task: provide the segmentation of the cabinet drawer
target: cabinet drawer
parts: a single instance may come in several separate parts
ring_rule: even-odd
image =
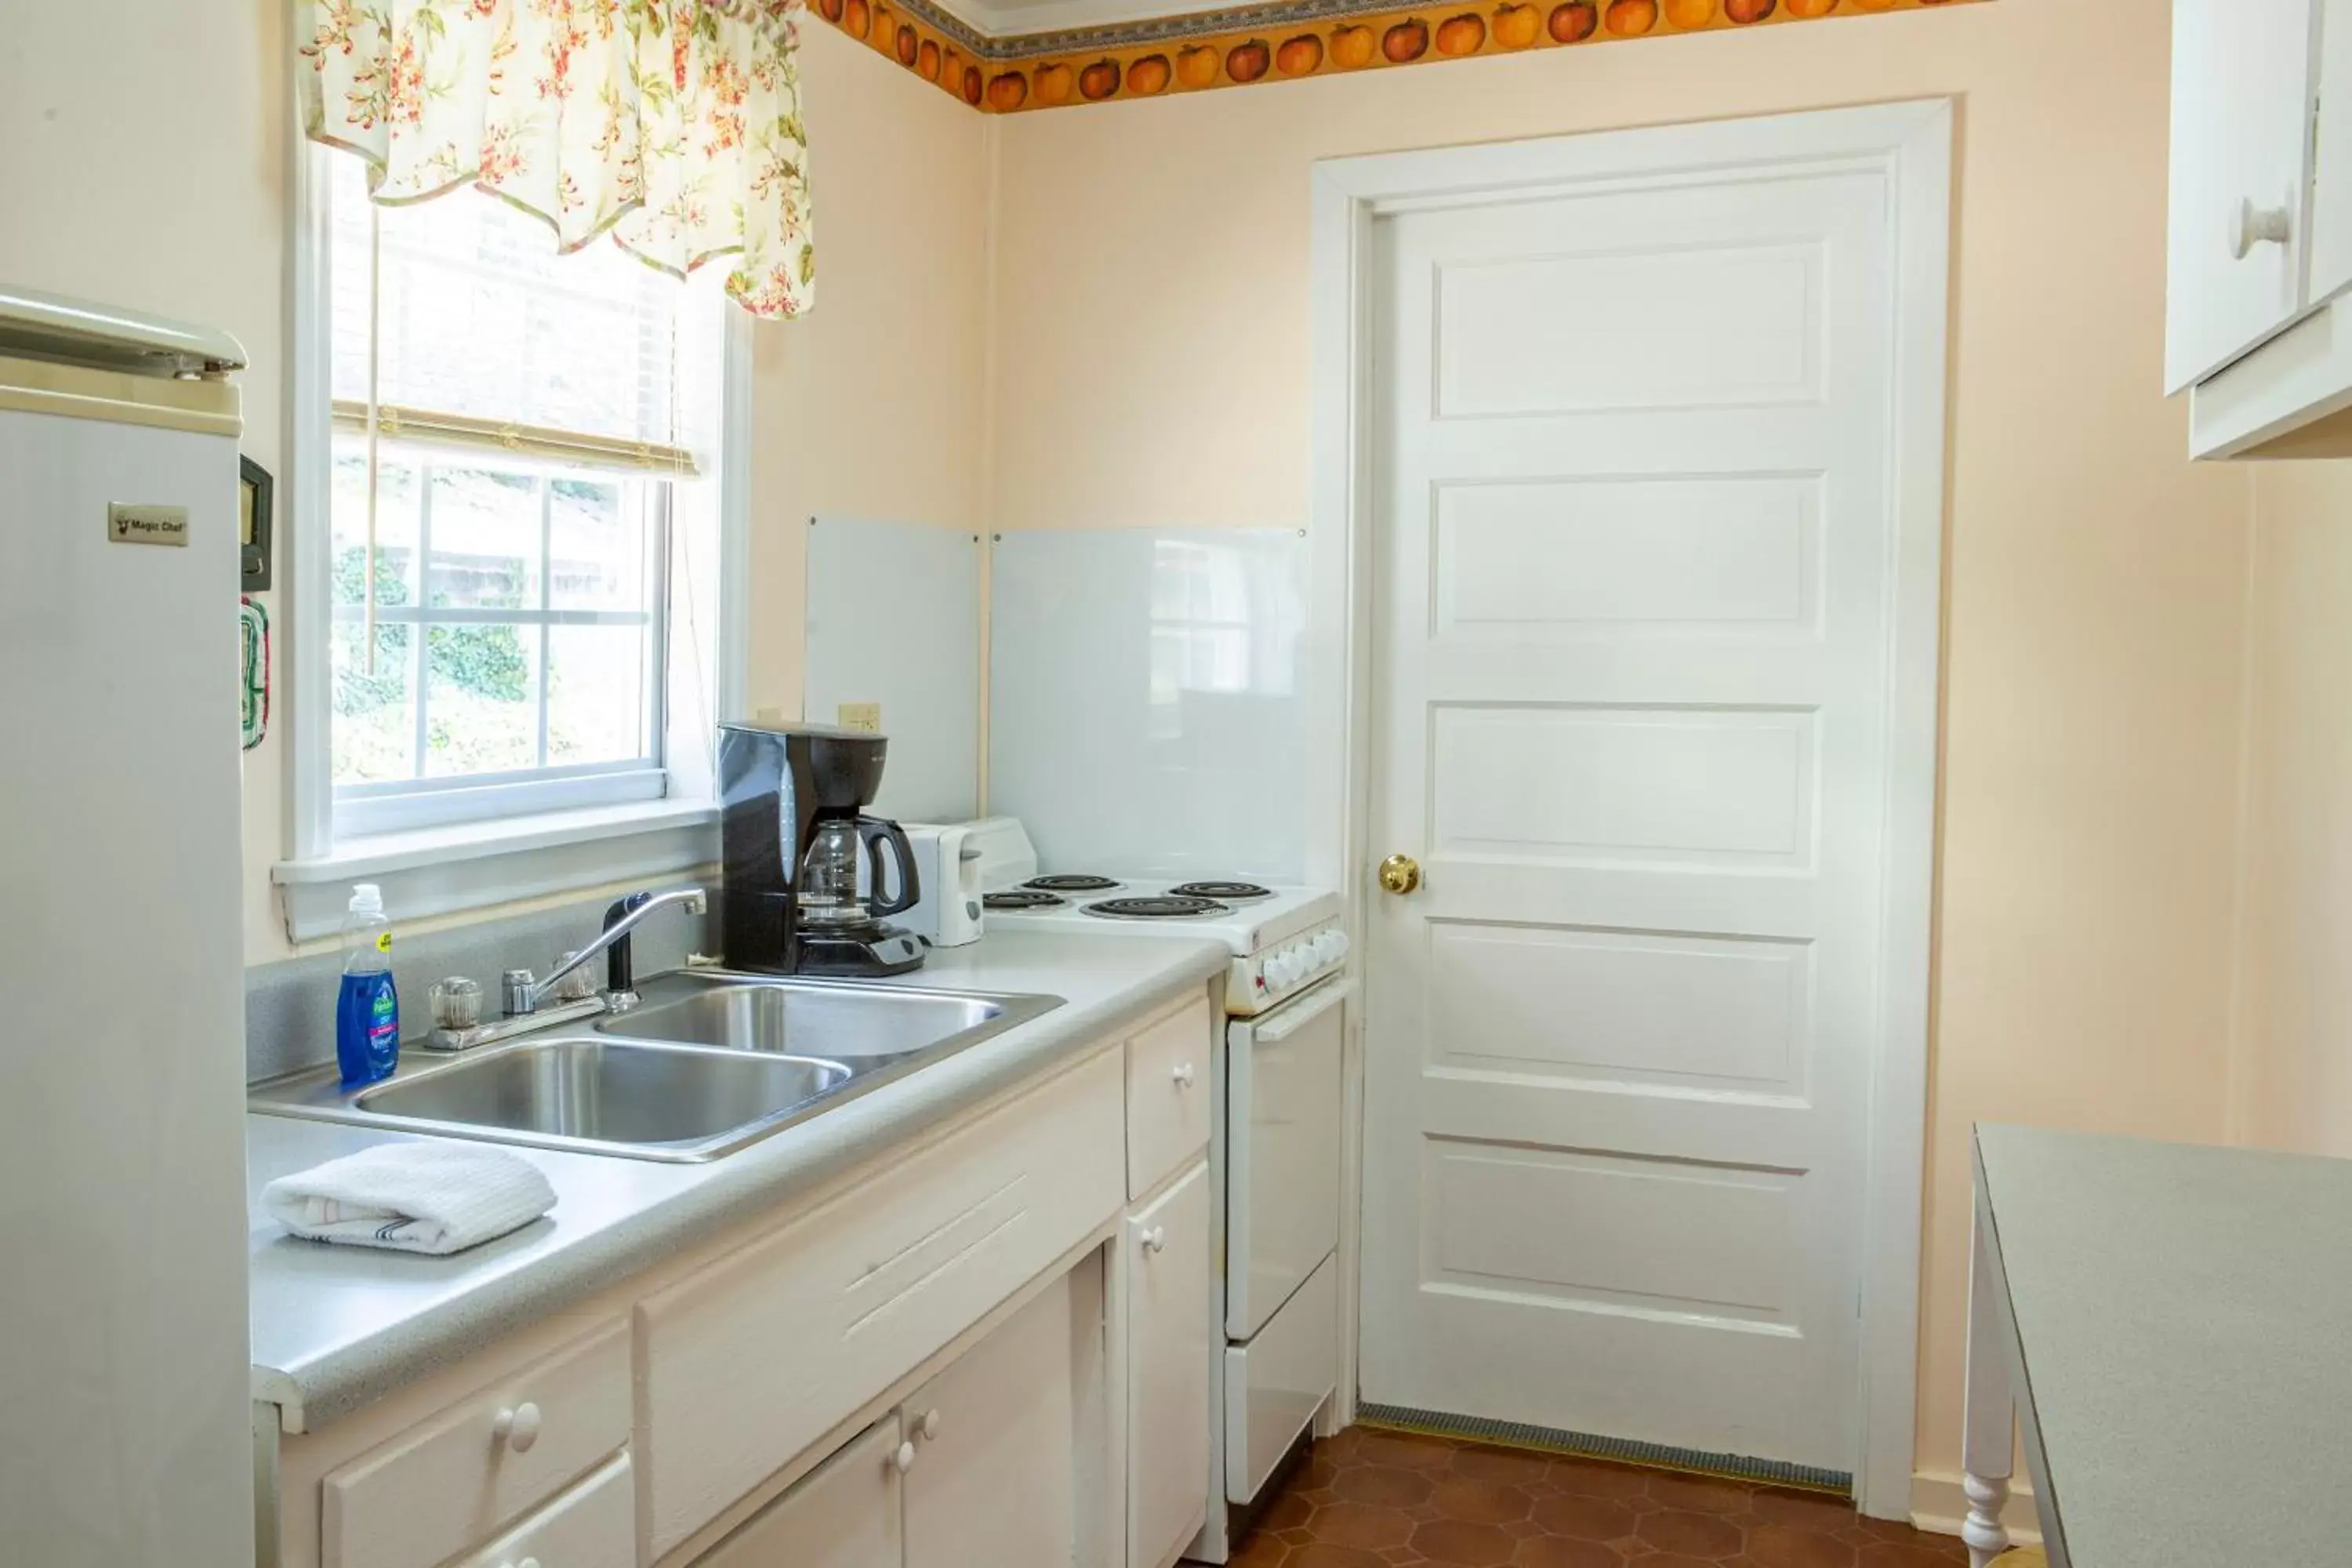
[[[451,1568],[519,1568],[528,1561],[547,1568],[635,1568],[634,1479],[629,1457],[625,1452],[486,1547],[453,1564]]]
[[[1121,1205],[1121,1053],[1108,1049],[942,1141],[913,1153],[759,1242],[638,1305],[643,1371],[637,1462],[645,1473],[648,1562],[670,1551],[1112,1218]]]
[[[1228,1500],[1245,1504],[1261,1492],[1275,1468],[1337,1387],[1337,1259],[1326,1259],[1247,1345],[1229,1345],[1224,1352],[1225,1484]]]
[[[1209,1144],[1213,1110],[1213,1071],[1214,1041],[1210,1006],[1204,996],[1132,1037],[1127,1044],[1128,1175],[1129,1197],[1139,1196]]]
[[[321,1555],[327,1568],[427,1568],[485,1539],[626,1444],[630,1434],[630,1360],[627,1324],[618,1320],[596,1333],[430,1417],[324,1478]]]

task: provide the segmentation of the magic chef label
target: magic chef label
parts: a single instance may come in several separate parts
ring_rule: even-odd
[[[189,511],[184,506],[114,503],[108,508],[108,531],[110,541],[120,542],[184,547],[188,542]]]

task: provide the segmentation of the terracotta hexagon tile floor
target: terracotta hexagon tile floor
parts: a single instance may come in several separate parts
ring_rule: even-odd
[[[1960,1542],[1859,1516],[1840,1499],[1754,1484],[1489,1447],[1459,1440],[1351,1428],[1318,1446],[1233,1559],[1233,1568],[1940,1568],[1968,1561]]]

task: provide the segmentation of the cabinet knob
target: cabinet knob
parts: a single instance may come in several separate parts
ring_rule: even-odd
[[[2247,258],[2256,243],[2285,244],[2291,237],[2291,211],[2289,207],[2261,208],[2249,198],[2242,199],[2231,216],[2229,226],[2229,246],[2233,258],[2242,260]]]
[[[542,1413],[535,1403],[526,1401],[515,1406],[500,1409],[494,1419],[493,1427],[494,1437],[515,1453],[528,1452],[535,1444],[541,1431]]]
[[[1175,1067],[1171,1075],[1174,1082],[1181,1088],[1189,1089],[1194,1085],[1196,1076],[1194,1065],[1189,1061]]]
[[[939,1409],[933,1408],[923,1413],[916,1421],[914,1430],[919,1436],[927,1440],[937,1439],[941,1426],[941,1416]]]
[[[916,1463],[917,1452],[911,1442],[902,1442],[889,1458],[890,1466],[900,1475],[909,1472]]]
[[[1148,1253],[1156,1254],[1163,1250],[1166,1244],[1165,1226],[1153,1227],[1142,1233],[1140,1239],[1143,1249]]]

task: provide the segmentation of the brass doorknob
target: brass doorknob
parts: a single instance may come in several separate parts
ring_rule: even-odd
[[[1421,871],[1417,862],[1410,857],[1401,853],[1391,855],[1382,861],[1378,869],[1378,879],[1382,889],[1392,894],[1408,894],[1417,889],[1421,880]]]

